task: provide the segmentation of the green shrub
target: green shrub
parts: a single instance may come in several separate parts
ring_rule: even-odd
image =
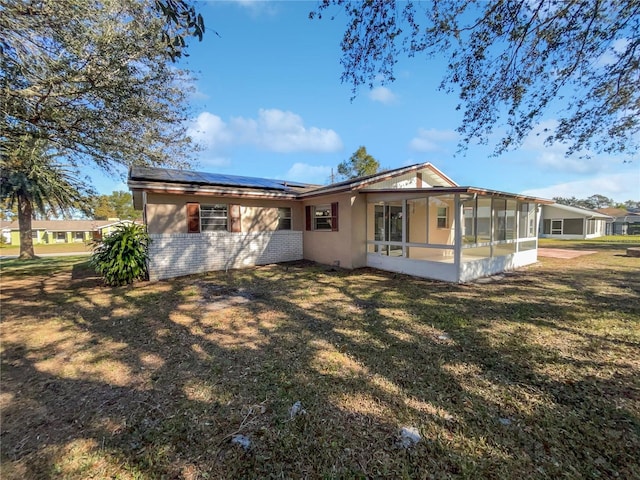
[[[97,273],[101,275],[107,285],[116,286],[130,284],[139,279],[143,280],[148,278],[147,264],[148,254],[148,246],[151,241],[144,226],[135,224],[123,224],[116,225],[116,231],[100,240],[92,242],[93,252],[90,263]]]

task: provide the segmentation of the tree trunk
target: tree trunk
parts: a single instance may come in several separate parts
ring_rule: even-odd
[[[33,209],[31,201],[27,196],[19,194],[17,199],[18,201],[18,219],[20,242],[20,252],[19,259],[32,259],[36,258],[34,251],[32,233],[32,221]]]

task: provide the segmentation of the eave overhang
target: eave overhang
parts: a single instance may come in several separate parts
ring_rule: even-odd
[[[553,204],[554,201],[546,199],[499,191],[467,186],[458,186],[454,187],[441,187],[419,188],[387,189],[361,189],[358,193],[367,194],[407,194],[405,195],[420,194],[438,195],[447,194],[469,194],[483,196],[487,196],[517,200],[541,204]]]
[[[265,198],[272,199],[293,200],[297,200],[297,194],[293,192],[288,192],[272,191],[264,189],[234,188],[215,186],[207,186],[196,184],[174,184],[163,182],[149,182],[129,180],[128,185],[129,189],[133,192],[143,192],[159,194],[193,195],[200,196],[223,196],[249,198]]]

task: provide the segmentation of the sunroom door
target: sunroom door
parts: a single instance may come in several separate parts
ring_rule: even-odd
[[[384,205],[375,205],[375,240],[377,241],[402,243],[403,239],[403,222],[402,205],[392,205],[386,204]],[[402,256],[402,245],[382,245],[378,251],[384,255],[395,256]]]

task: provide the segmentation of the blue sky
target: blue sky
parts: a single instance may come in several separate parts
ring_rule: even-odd
[[[199,2],[199,10],[205,18],[207,32],[202,42],[191,41],[188,57],[180,65],[196,72],[195,92],[191,96],[190,133],[204,146],[192,168],[212,172],[292,180],[323,184],[329,183],[332,169],[363,145],[385,169],[429,161],[459,184],[546,197],[560,196],[584,198],[597,193],[619,201],[640,200],[640,158],[630,159],[626,156],[594,155],[591,159],[566,158],[562,146],[545,147],[539,136],[531,135],[519,149],[496,157],[490,156],[494,146],[470,146],[465,153],[457,153],[457,127],[463,114],[455,110],[458,97],[437,90],[444,71],[444,61],[419,57],[400,60],[396,68],[396,82],[369,90],[363,88],[352,102],[351,85],[341,83],[340,44],[345,24],[345,16],[337,15],[336,19],[308,20],[308,13],[316,6],[315,2],[289,1],[275,2],[239,0]],[[122,181],[95,174],[93,179],[100,194],[127,188]],[[552,126],[555,121],[552,108],[538,129]]]

